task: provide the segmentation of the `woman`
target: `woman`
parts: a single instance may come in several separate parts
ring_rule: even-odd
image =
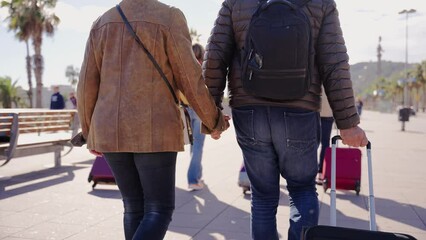
[[[229,125],[220,111],[215,105],[204,83],[199,65],[192,52],[189,32],[185,18],[180,10],[157,1],[122,0],[119,5],[146,48],[154,57],[172,87],[169,89],[156,68],[126,27],[117,10],[113,8],[106,12],[93,23],[87,43],[77,93],[78,111],[82,127],[82,135],[87,141],[89,151],[97,156],[104,155],[113,173],[122,196],[124,207],[124,230],[126,239],[144,239],[155,240],[164,238],[174,210],[175,194],[175,168],[177,152],[184,150],[183,125],[178,107],[171,92],[182,92],[203,122],[203,131],[217,138]]]
[[[190,148],[191,159],[187,174],[188,186],[189,190],[200,190],[204,188],[204,183],[201,178],[202,178],[202,167],[201,163],[203,151],[203,147],[205,139],[205,135],[200,132],[201,121],[195,112],[191,107],[186,107],[189,113],[191,118],[191,127],[193,131],[193,143]],[[202,64],[204,53],[205,51],[202,45],[197,43],[192,46],[192,48],[195,56],[200,65]]]

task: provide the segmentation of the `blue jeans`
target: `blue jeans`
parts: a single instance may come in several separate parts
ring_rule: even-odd
[[[191,125],[193,132],[193,145],[190,146],[191,161],[188,169],[187,176],[188,184],[196,184],[201,179],[202,175],[202,167],[201,163],[205,138],[205,135],[201,133],[201,121],[197,115],[194,110],[188,107],[187,109],[191,118]]]
[[[172,214],[175,206],[175,173],[177,152],[165,152],[163,153],[104,153],[105,158],[110,166],[123,199],[124,209],[124,217],[123,221],[126,240],[140,240],[144,239],[149,240],[162,240],[165,235],[172,218]]]
[[[326,149],[330,146],[330,141],[332,128],[334,120],[334,118],[332,117],[321,117],[321,148],[318,162],[318,172],[322,174],[323,164]]]
[[[319,139],[319,113],[298,109],[262,106],[246,106],[232,109],[232,114],[238,142],[242,150],[246,169],[250,180],[252,189],[251,226],[251,235],[254,240],[278,240],[276,217],[280,194],[280,174],[287,182],[287,188],[289,192],[290,210],[290,227],[288,233],[288,240],[296,240],[300,239],[303,226],[313,226],[318,224],[319,205],[316,191],[315,180],[317,172],[317,150]]]

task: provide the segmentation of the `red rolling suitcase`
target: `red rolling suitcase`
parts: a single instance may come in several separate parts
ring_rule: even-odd
[[[109,166],[106,161],[104,157],[96,157],[91,170],[89,174],[88,180],[89,184],[92,180],[93,181],[92,188],[96,188],[95,187],[98,183],[111,184],[115,184],[115,179]]]
[[[375,216],[375,203],[373,185],[371,151],[371,143],[369,142],[367,146],[368,168],[369,192],[369,208],[370,222],[369,226],[370,230],[366,230],[338,227],[336,225],[336,151],[336,144],[337,140],[341,139],[339,135],[332,138],[332,147],[331,188],[330,219],[330,226],[315,226],[304,229],[302,233],[301,240],[417,240],[412,236],[401,233],[394,233],[377,231]]]
[[[344,190],[355,190],[357,195],[359,195],[361,184],[361,153],[360,149],[354,148],[336,148],[336,157],[337,155],[336,164],[336,188]],[[327,148],[324,158],[323,170],[322,171],[323,176],[322,185],[324,189],[325,193],[329,187],[330,189],[331,175],[331,152],[331,148]]]

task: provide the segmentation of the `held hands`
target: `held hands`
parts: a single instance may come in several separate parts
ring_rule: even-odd
[[[230,125],[229,120],[231,119],[230,116],[226,115],[224,115],[225,125],[223,131],[217,130],[212,131],[211,133],[211,137],[216,140],[220,139],[221,135],[221,133],[228,129]]]
[[[356,127],[345,129],[340,130],[340,134],[342,139],[342,143],[346,145],[348,145],[352,147],[363,147],[367,145],[368,144],[368,140],[364,131],[360,127],[356,126]]]

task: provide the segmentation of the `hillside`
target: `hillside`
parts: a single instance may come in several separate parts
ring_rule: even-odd
[[[358,95],[362,93],[366,89],[367,89],[374,80],[377,79],[377,62],[363,62],[351,65],[351,69],[350,70],[355,94]],[[391,76],[396,74],[401,73],[401,78],[404,70],[404,62],[400,62],[382,61],[382,76],[386,78],[390,78]],[[414,68],[416,64],[408,64],[407,68],[410,69]]]

